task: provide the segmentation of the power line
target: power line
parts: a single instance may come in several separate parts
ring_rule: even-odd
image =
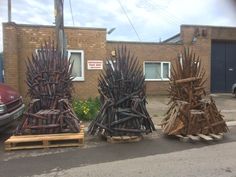
[[[164,14],[167,14],[165,15],[169,17],[167,18],[174,19],[172,20],[177,21],[177,23],[182,23],[183,21],[181,18],[175,15],[170,11],[169,12],[168,8],[165,8],[161,6],[156,2],[152,2],[154,3],[150,3],[155,6],[164,12]],[[145,1],[149,3],[147,0]]]
[[[141,41],[141,39],[133,24],[127,13],[122,4],[120,0],[117,0],[123,12],[127,18],[131,26],[136,34],[137,38],[138,36],[139,41]]]
[[[155,2],[151,2],[146,0],[142,0],[142,6],[140,7],[144,6],[142,7],[154,10],[158,9],[159,10],[163,12],[158,14],[163,17],[165,20],[166,18],[166,21],[172,24],[176,24],[178,25],[182,23],[182,21],[183,20],[179,19],[170,12],[165,9],[167,8],[162,7],[158,4]]]
[[[135,28],[125,9],[122,4],[120,0],[117,0],[123,12],[126,16],[129,22],[136,34],[139,40],[140,42],[141,40],[138,33]],[[164,47],[163,48],[169,49],[177,53],[179,53],[179,51],[177,48],[176,50],[174,46],[173,48],[171,44],[162,45],[161,43],[160,48]],[[178,24],[175,19],[174,19],[169,16],[169,20],[168,18],[169,22],[170,22],[174,24]],[[153,8],[153,6],[151,6],[152,4],[146,2],[148,1],[144,0],[144,4],[148,6]],[[164,14],[160,14],[161,16],[165,18],[163,15]],[[142,43],[141,45],[143,45]]]
[[[180,24],[182,20],[177,18],[171,13],[168,11],[163,7],[162,7],[158,4],[154,2],[152,2],[148,0],[142,0],[141,3],[142,1],[142,6],[139,7],[143,8],[147,8],[152,10],[156,10],[157,9],[162,11],[163,12],[158,14],[163,18],[167,20],[165,21],[170,24],[178,25]],[[170,47],[173,45],[168,45],[167,43],[166,45],[162,45],[163,48],[169,49],[173,51],[178,53],[179,51],[180,50]],[[171,0],[167,1],[169,2]],[[166,34],[165,32],[164,34]]]
[[[74,21],[73,13],[71,4],[71,0],[69,0],[70,10],[71,15],[73,24],[73,26],[75,26]]]

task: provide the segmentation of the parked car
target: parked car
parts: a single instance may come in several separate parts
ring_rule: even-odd
[[[236,98],[236,84],[235,82],[232,86],[232,93]]]
[[[0,83],[0,130],[2,130],[10,124],[14,122],[16,120],[20,118],[23,113],[25,105],[24,105],[22,101],[22,97],[12,88],[9,86],[5,84]]]

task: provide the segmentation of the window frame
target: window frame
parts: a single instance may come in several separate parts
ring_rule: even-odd
[[[170,74],[171,62],[167,61],[144,61],[143,63],[143,67],[144,77],[145,75],[145,64],[148,63],[152,63],[150,64],[155,63],[153,64],[158,63],[162,64],[161,65],[161,79],[149,79],[145,78],[145,81],[169,81],[169,78],[163,78],[163,64],[166,64],[166,62],[169,66],[168,74],[170,78]]]
[[[71,53],[80,53],[81,55],[81,68],[82,66],[81,71],[81,75],[83,76],[79,77],[75,77],[72,81],[84,81],[85,80],[84,71],[84,51],[82,50],[67,50],[67,55],[68,61],[71,55]]]

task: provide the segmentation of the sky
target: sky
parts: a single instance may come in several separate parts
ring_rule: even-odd
[[[130,41],[153,42],[159,42],[179,33],[181,24],[209,25],[216,26],[236,26],[236,0],[155,0],[64,0],[64,22],[65,26],[85,27],[98,27],[110,29],[115,28],[115,30],[110,34],[106,36],[108,40]],[[54,21],[54,0],[12,0],[12,21],[21,24],[30,24],[53,25]],[[7,0],[0,0],[0,23],[7,22]],[[2,34],[2,26],[1,24],[0,33],[0,53],[3,49]]]

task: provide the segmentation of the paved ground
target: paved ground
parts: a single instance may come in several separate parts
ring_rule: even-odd
[[[3,147],[3,142],[10,136],[11,131],[7,131],[0,136],[0,177],[30,176],[34,175],[49,176],[112,176],[115,174],[122,176],[209,176],[225,176],[236,177],[235,165],[236,163],[235,157],[236,141],[236,127],[230,127],[230,133],[226,135],[222,141],[209,143],[205,142],[195,143],[182,143],[175,139],[164,137],[159,130],[150,135],[146,136],[143,141],[137,143],[125,144],[109,144],[97,138],[91,137],[86,137],[86,142],[84,148],[66,148],[43,150],[32,150],[24,151],[4,152]],[[229,94],[213,95],[219,108],[225,116],[226,120],[236,120],[236,99]],[[160,121],[168,107],[166,104],[168,100],[167,96],[149,97],[148,99],[149,103],[148,110],[153,117],[156,124]],[[105,169],[98,171],[99,168]]]
[[[171,171],[174,164],[179,164],[178,168],[189,167],[188,172],[192,169],[199,171],[196,175],[201,174],[204,176],[207,167],[202,166],[204,160],[199,158],[197,159],[198,154],[195,153],[198,152],[200,156],[212,161],[212,165],[209,163],[210,172],[213,171],[215,164],[227,161],[229,158],[229,163],[222,164],[222,168],[219,168],[219,164],[215,167],[223,172],[225,171],[221,169],[225,169],[232,172],[229,176],[232,174],[236,177],[235,166],[230,165],[232,161],[236,164],[235,155],[235,143],[232,143],[233,147],[226,145],[236,141],[236,127],[230,127],[230,133],[226,135],[222,141],[191,143],[186,143],[180,142],[176,139],[164,137],[162,136],[160,130],[148,136],[142,141],[137,143],[121,144],[110,144],[94,138],[89,138],[86,142],[86,146],[83,148],[66,148],[43,150],[32,150],[24,151],[4,152],[1,148],[0,153],[0,176],[7,177],[13,177],[39,175],[50,176],[59,176],[58,174],[62,174],[61,176],[77,176],[69,171],[71,169],[76,168],[76,173],[81,174],[77,171],[82,167],[86,167],[83,171],[82,176],[93,176],[87,171],[91,166],[91,170],[98,164],[107,163],[113,165],[113,162],[118,161],[122,161],[116,163],[121,163],[126,162],[123,164],[135,163],[137,157],[143,159],[145,162],[142,170],[146,173],[146,169],[150,169],[148,164],[149,160],[157,165],[152,164],[152,170],[158,172],[165,164],[167,169],[167,160],[168,158],[171,166],[167,170]],[[135,174],[140,172],[141,165],[139,164],[142,160],[138,160],[139,167],[137,172],[131,164],[125,169],[130,172],[130,176],[134,176],[131,174],[133,169]],[[221,149],[227,155],[224,156],[216,149]],[[110,170],[115,171],[122,167],[116,168],[114,165]],[[101,175],[107,171],[101,171],[101,173],[94,174],[97,176]],[[231,158],[229,153],[227,149],[233,150]],[[190,158],[190,155],[184,155],[186,151],[187,154],[193,154],[193,159]],[[210,155],[208,159],[208,152],[212,151],[215,152]],[[153,156],[154,158],[150,160],[148,156]],[[159,157],[162,154],[166,154],[167,156]],[[63,175],[67,170],[69,170],[68,174]],[[111,166],[105,164],[104,168]],[[124,176],[127,173],[120,173]],[[168,155],[169,153],[174,153],[172,158],[172,154]],[[175,170],[170,173],[174,174]],[[142,176],[150,176],[144,174]],[[212,176],[217,177],[217,174]],[[134,159],[130,161],[127,159]],[[216,147],[220,145],[220,148]],[[192,149],[194,151],[188,151]],[[188,162],[188,156],[190,161]],[[129,167],[133,167],[130,170]],[[203,173],[201,171],[203,167]],[[164,176],[165,173],[162,171]],[[156,176],[151,174],[150,174],[152,176]]]
[[[214,99],[219,110],[221,110],[222,115],[223,115],[225,120],[228,121],[236,121],[236,98],[231,94],[211,94],[211,95]],[[148,97],[147,100],[148,101],[147,108],[150,115],[152,116],[153,120],[156,125],[160,124],[160,123],[163,118],[165,113],[168,109],[168,105],[169,99],[167,95],[157,95],[159,96]]]
[[[234,143],[229,143],[211,146],[207,146],[202,148],[197,149],[193,149],[177,152],[166,154],[161,154],[138,158],[119,161],[103,163],[81,167],[72,168],[67,170],[56,171],[58,170],[56,168],[54,172],[39,175],[35,175],[35,177],[52,177],[57,176],[76,177],[83,177],[87,176],[92,177],[147,177],[212,177],[236,177],[236,159],[235,161],[236,153],[235,149],[236,147],[236,142],[232,142]]]

